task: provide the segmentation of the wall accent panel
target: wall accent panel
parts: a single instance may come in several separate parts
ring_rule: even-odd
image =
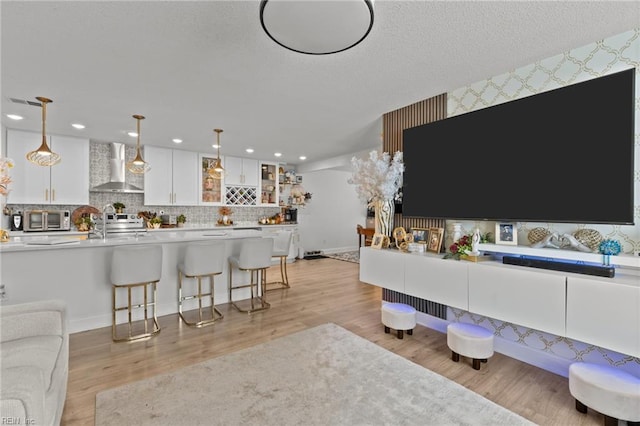
[[[387,113],[383,114],[383,151],[393,154],[397,151],[403,151],[403,130],[409,128],[446,118],[447,114],[447,94],[442,94]],[[424,218],[409,218],[397,213],[394,217],[394,226],[401,226],[407,229],[414,227],[428,228],[429,227],[436,227],[445,228],[446,225],[445,220]]]

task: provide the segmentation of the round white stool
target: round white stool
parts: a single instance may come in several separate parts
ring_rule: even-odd
[[[157,317],[157,283],[161,280],[162,266],[162,255],[163,251],[161,245],[139,245],[135,246],[118,246],[114,248],[111,266],[112,300],[112,338],[114,342],[129,341],[150,337],[160,332],[160,328]],[[117,312],[127,310],[128,333],[124,336],[117,332]],[[143,330],[137,333],[132,332],[134,326],[133,313],[135,308],[142,308],[144,314],[139,319],[143,324]],[[127,289],[127,304],[118,305],[117,296],[118,290]],[[152,317],[149,318],[148,308],[152,308]],[[151,330],[147,325],[151,319]],[[138,288],[137,294],[132,293]]]
[[[397,331],[397,339],[403,339],[403,333],[406,329],[408,335],[413,335],[413,329],[416,325],[416,309],[408,305],[400,303],[385,303],[381,309],[381,319],[384,326],[385,333],[389,333],[391,328]]]
[[[218,320],[223,318],[222,313],[215,307],[214,296],[214,276],[219,275],[223,272],[224,262],[224,255],[226,246],[224,241],[214,241],[196,242],[188,244],[186,248],[183,262],[178,265],[178,277],[179,291],[178,296],[179,316],[188,326],[200,327],[211,324]],[[195,321],[188,320],[183,310],[184,301],[197,298],[198,304],[198,319]],[[184,278],[195,278],[197,282],[197,294],[186,295],[184,287]],[[209,277],[209,290],[206,294],[202,292],[202,284],[201,282],[203,277]],[[203,299],[210,299],[205,302],[209,305],[210,315],[208,313],[206,319],[203,315]]]
[[[605,426],[618,425],[618,419],[625,420],[630,424],[640,421],[640,378],[614,367],[583,362],[575,362],[569,366],[569,391],[576,401],[576,408],[579,412],[587,413],[587,406],[604,415],[604,422]]]
[[[267,281],[266,276],[267,269],[271,266],[271,260],[274,242],[272,238],[247,238],[242,240],[239,254],[228,257],[229,265],[229,283],[228,288],[229,300],[235,308],[242,312],[250,313],[270,308],[270,304],[266,302],[266,285]],[[248,306],[243,307],[233,299],[233,291],[238,289],[250,287],[250,297]],[[233,281],[233,268],[243,271],[250,271],[250,283],[237,285]]]
[[[486,362],[488,358],[492,356],[494,352],[493,347],[494,336],[489,330],[477,325],[466,323],[450,323],[447,327],[447,344],[452,352],[452,360],[458,363],[460,354],[473,360],[472,365],[474,369],[479,370],[481,362]]]

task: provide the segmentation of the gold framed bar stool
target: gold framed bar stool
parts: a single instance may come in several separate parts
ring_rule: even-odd
[[[214,298],[214,289],[215,285],[214,276],[222,274],[224,265],[224,256],[226,245],[224,241],[207,241],[187,244],[183,262],[178,265],[178,272],[179,290],[178,295],[179,313],[180,317],[185,324],[195,327],[201,327],[212,324],[216,321],[223,318],[222,313],[215,307]],[[189,321],[183,311],[183,301],[197,299],[198,303],[198,317],[197,321]],[[183,278],[195,278],[197,281],[197,294],[191,295],[184,295]],[[204,318],[203,313],[203,301],[204,297],[209,299],[210,318]],[[202,293],[202,278],[209,277],[209,293]]]
[[[239,254],[228,257],[229,265],[229,282],[228,286],[229,300],[236,309],[242,312],[250,313],[270,308],[270,304],[266,302],[265,296],[266,292],[266,271],[271,265],[271,257],[274,243],[272,238],[248,238],[241,241]],[[233,291],[244,288],[250,288],[250,301],[243,303],[249,307],[243,307],[233,299]],[[233,269],[250,272],[250,283],[246,284],[234,285],[233,280]]]
[[[157,283],[161,280],[162,268],[162,245],[125,245],[114,248],[111,266],[112,300],[112,339],[116,342],[139,340],[153,336],[160,332],[156,309],[157,303]],[[117,312],[127,310],[127,317],[128,333],[121,337],[117,331]],[[126,289],[127,295],[127,305],[119,305],[117,297],[120,290]],[[133,319],[134,309],[143,309],[143,319]],[[141,320],[143,324],[143,331],[133,333],[134,323],[138,325]],[[131,293],[137,289],[142,290],[141,301],[140,295]],[[150,318],[148,310],[152,308],[152,315]],[[148,326],[151,320],[151,327]]]
[[[277,290],[290,288],[287,272],[287,258],[289,254],[294,232],[290,230],[282,230],[275,234],[273,251],[271,257],[279,259],[280,273],[280,281],[267,282],[267,286],[272,285],[276,287],[266,289],[271,290]]]

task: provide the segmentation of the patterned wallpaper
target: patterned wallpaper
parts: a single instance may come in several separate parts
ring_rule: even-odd
[[[567,232],[572,233],[578,229],[587,227],[598,230],[605,238],[616,239],[622,244],[624,253],[640,252],[640,27],[636,29],[575,49],[473,84],[448,92],[448,117],[479,109],[630,68],[636,67],[635,168],[635,226],[544,223],[518,223],[518,241],[527,242],[527,232],[536,227],[542,227],[561,234]],[[484,317],[449,307],[448,318],[453,321],[476,323],[494,331],[495,336],[572,361],[584,361],[615,365],[640,376],[640,359],[617,353],[591,345]],[[472,233],[477,226],[483,232],[493,232],[495,222],[461,222],[463,234]],[[447,247],[452,243],[453,221],[447,221]]]

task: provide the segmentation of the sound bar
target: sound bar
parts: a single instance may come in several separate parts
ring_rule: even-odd
[[[613,278],[615,274],[615,268],[612,266],[604,266],[583,264],[569,263],[557,261],[541,259],[527,258],[511,256],[503,256],[503,263],[506,264],[522,266],[568,272],[590,275],[604,277]]]

